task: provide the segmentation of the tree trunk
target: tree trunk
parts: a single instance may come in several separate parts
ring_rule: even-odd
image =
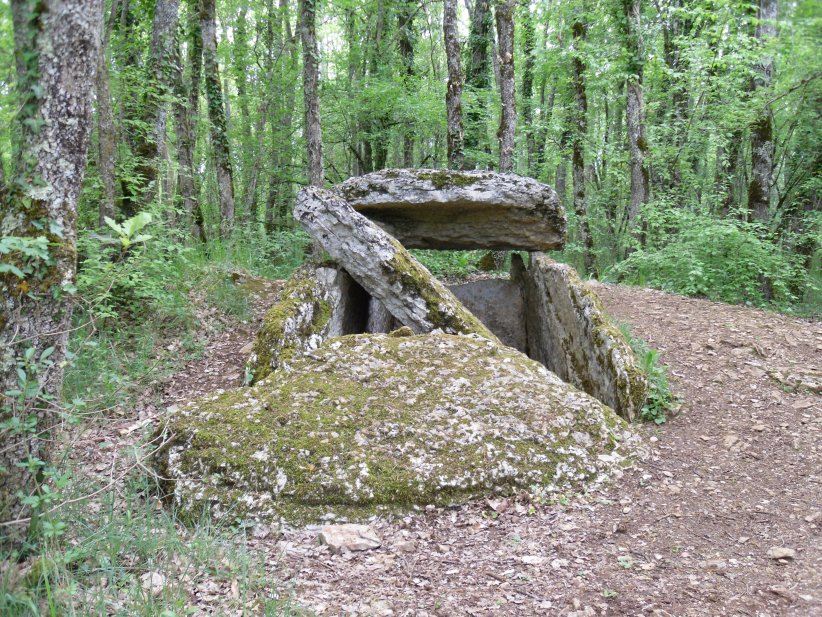
[[[202,39],[199,12],[196,8],[196,0],[189,0],[187,25],[189,34],[188,51],[189,79],[184,80],[182,61],[178,44],[176,48],[175,75],[175,97],[173,108],[179,170],[178,175],[178,188],[186,215],[186,223],[190,229],[192,237],[204,240],[204,225],[202,212],[200,208],[194,170],[194,154],[196,143],[196,128],[199,104],[199,95],[202,61]]]
[[[470,22],[468,63],[465,82],[473,98],[466,114],[465,147],[467,157],[465,169],[474,169],[478,166],[477,151],[491,152],[487,139],[487,92],[490,87],[492,38],[493,19],[489,0],[475,0]]]
[[[457,36],[457,0],[444,0],[443,26],[445,49],[447,58],[448,78],[446,97],[447,119],[447,141],[448,165],[450,169],[462,169],[464,162],[464,150],[461,102],[462,80],[459,42]]]
[[[774,124],[772,111],[770,103],[765,103],[751,129],[751,178],[748,188],[748,208],[754,220],[767,221],[771,198],[771,189],[774,164]],[[776,37],[777,0],[759,0],[756,33],[756,38],[761,46],[767,45],[769,40]],[[752,82],[752,90],[769,88],[772,82],[774,69],[772,57],[766,55],[756,67],[756,76]]]
[[[514,57],[514,23],[513,19],[514,9],[516,5],[515,0],[504,0],[496,5],[495,11],[499,51],[500,75],[501,115],[498,134],[499,142],[499,171],[505,173],[513,171],[513,159],[515,140],[516,118],[515,94]]]
[[[406,0],[400,4],[398,11],[398,29],[400,53],[403,69],[403,86],[408,98],[413,98],[414,56],[414,16],[415,4]],[[403,128],[403,166],[407,168],[413,167],[414,136],[414,121],[410,119]]]
[[[77,204],[86,164],[103,9],[101,0],[41,0],[36,3],[12,0],[16,48],[22,52],[17,83],[21,105],[18,113],[21,151],[14,157],[20,162],[14,190],[5,196],[0,224],[6,238],[17,237],[31,249],[32,243],[43,242],[39,249],[49,257],[27,257],[21,252],[10,252],[3,261],[21,269],[25,279],[8,272],[0,274],[2,309],[0,317],[0,427],[0,522],[28,516],[28,509],[18,496],[37,493],[42,460],[48,459],[48,431],[60,421],[55,406],[60,401],[64,361],[72,310],[68,288],[74,281],[76,270]],[[20,378],[35,386],[36,396],[17,396],[5,394],[20,387]],[[23,527],[4,528],[3,535],[11,541]],[[30,418],[37,419],[34,428],[25,428]]]
[[[627,216],[628,227],[633,230],[634,236],[644,243],[644,234],[635,226],[643,204],[647,203],[649,198],[649,174],[645,160],[648,152],[642,83],[643,79],[643,70],[641,26],[641,0],[623,0],[624,19],[623,30],[628,57],[628,77],[626,87],[627,94],[626,115],[630,161],[631,193]]]
[[[102,185],[102,194],[98,208],[98,226],[102,228],[105,224],[105,217],[115,218],[116,205],[116,181],[115,177],[116,159],[116,148],[117,138],[111,102],[107,52],[110,36],[118,9],[118,1],[112,3],[109,21],[103,25],[102,40],[98,60],[96,80],[97,118],[98,142],[97,163]]]
[[[526,0],[520,0],[522,19],[523,46],[524,62],[522,77],[522,92],[521,97],[522,125],[525,130],[526,140],[527,162],[526,168],[527,174],[533,176],[536,169],[535,152],[535,134],[533,124],[533,83],[535,59],[534,55],[535,49],[535,31],[533,18],[530,12],[530,3]],[[542,92],[544,104],[544,81]]]
[[[203,72],[210,126],[211,138],[220,204],[220,233],[223,238],[227,238],[233,228],[235,211],[233,177],[222,89],[220,80],[217,51],[215,0],[201,0],[200,9],[200,23],[203,47]]]
[[[578,222],[580,238],[583,248],[584,269],[586,273],[596,276],[596,269],[593,252],[593,240],[590,233],[587,211],[585,187],[585,171],[584,152],[585,142],[587,138],[587,96],[585,78],[586,66],[580,44],[585,40],[587,25],[579,19],[572,24],[573,46],[573,65],[572,78],[575,100],[575,108],[573,114],[574,126],[572,153],[573,203]]]
[[[300,30],[303,49],[303,75],[306,141],[308,160],[308,185],[322,187],[324,180],[322,153],[322,136],[320,120],[319,97],[319,55],[317,43],[315,23],[316,17],[316,0],[300,0]]]
[[[132,206],[126,214],[131,217],[135,213],[136,199],[143,204],[150,203],[158,193],[159,187],[158,169],[162,160],[167,158],[166,134],[167,118],[167,100],[173,89],[173,83],[175,46],[179,7],[179,0],[158,0],[155,7],[152,29],[152,37],[147,65],[147,82],[142,104],[142,119],[146,128],[138,132],[134,151],[140,159],[136,171],[141,177],[139,193],[126,203]]]

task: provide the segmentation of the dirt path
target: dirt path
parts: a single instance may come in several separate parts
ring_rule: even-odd
[[[558,615],[584,617],[599,615],[736,615],[754,617],[822,614],[822,397],[811,389],[782,384],[770,374],[790,384],[792,378],[818,389],[822,362],[822,325],[755,310],[637,289],[600,285],[596,287],[614,317],[631,325],[634,333],[662,352],[674,389],[683,400],[680,414],[661,427],[644,426],[652,455],[607,490],[583,497],[571,495],[552,504],[533,503],[526,498],[471,505],[455,510],[425,512],[391,523],[374,523],[384,545],[375,551],[334,556],[315,543],[316,529],[256,536],[256,549],[268,553],[272,575],[291,580],[298,600],[322,615]],[[244,356],[236,351],[253,338],[248,326],[242,332],[226,333],[206,355],[173,380],[167,390],[169,404],[216,387],[234,387]],[[774,548],[794,550],[793,558],[775,559]]]

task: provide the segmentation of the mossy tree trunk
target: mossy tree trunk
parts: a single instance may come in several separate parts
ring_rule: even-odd
[[[573,45],[573,65],[572,78],[575,100],[575,106],[572,115],[574,125],[572,144],[573,207],[577,217],[579,234],[583,249],[584,268],[587,274],[597,274],[593,254],[593,239],[590,232],[587,211],[584,152],[587,135],[587,116],[588,110],[585,74],[586,66],[583,47],[587,29],[584,17],[579,16],[572,25]]]
[[[300,0],[300,31],[303,50],[303,75],[306,143],[308,160],[308,179],[311,186],[322,187],[324,180],[322,153],[322,134],[320,120],[319,95],[319,54],[316,35],[316,0]]]
[[[513,158],[515,141],[516,119],[515,93],[514,56],[514,9],[516,4],[514,0],[503,0],[496,5],[495,11],[499,51],[500,75],[500,91],[501,105],[500,124],[498,132],[499,144],[499,171],[505,173],[513,171]]]
[[[234,225],[235,205],[233,175],[227,127],[227,121],[222,88],[220,80],[217,49],[215,0],[200,0],[200,23],[203,48],[203,73],[210,128],[211,139],[220,205],[220,232],[222,237],[228,237]]]
[[[457,0],[444,0],[443,27],[448,73],[448,79],[446,95],[447,123],[447,147],[448,165],[450,169],[462,169],[464,162],[464,151],[461,96],[462,92],[462,77],[459,42],[457,36]]]
[[[3,197],[1,226],[5,237],[36,250],[32,255],[15,250],[2,256],[5,268],[0,275],[2,306],[0,317],[0,410],[0,521],[27,517],[27,507],[20,498],[37,492],[37,481],[48,454],[48,433],[58,422],[57,410],[61,392],[64,360],[72,311],[69,296],[76,270],[77,203],[85,168],[92,120],[91,113],[101,34],[102,0],[14,0],[12,4],[18,71],[20,151],[15,153],[18,164],[12,190]],[[30,389],[29,396],[5,393]]]

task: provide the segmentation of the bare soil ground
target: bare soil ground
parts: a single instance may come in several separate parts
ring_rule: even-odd
[[[600,615],[719,616],[813,616],[822,614],[822,401],[822,325],[762,311],[634,288],[597,284],[596,289],[615,318],[630,325],[634,333],[662,352],[674,390],[682,399],[681,411],[662,426],[645,425],[638,428],[647,438],[651,454],[611,486],[595,494],[563,496],[545,503],[530,496],[471,504],[458,509],[421,512],[395,521],[374,523],[383,545],[374,551],[333,555],[316,543],[317,528],[283,532],[256,527],[250,537],[256,551],[267,555],[273,581],[287,581],[298,601],[321,615],[554,615],[584,617]],[[213,337],[206,354],[163,385],[165,406],[180,403],[214,389],[238,386],[255,325],[248,323]],[[254,304],[258,319],[278,287],[263,288]],[[221,614],[218,594],[200,614]]]

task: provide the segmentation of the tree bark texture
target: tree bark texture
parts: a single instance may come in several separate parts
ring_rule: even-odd
[[[449,169],[462,169],[464,162],[464,147],[461,98],[462,90],[462,76],[460,56],[460,48],[457,33],[457,0],[444,0],[443,26],[445,49],[447,58],[448,78],[446,97],[447,121],[447,143],[448,163]]]
[[[648,169],[645,161],[648,150],[643,94],[643,55],[641,31],[641,0],[623,0],[624,22],[623,27],[628,55],[628,77],[626,87],[627,98],[626,109],[626,119],[630,159],[631,193],[627,216],[628,228],[633,228],[641,210],[642,205],[648,202],[650,181]],[[641,235],[634,231],[635,235]]]
[[[199,102],[199,92],[202,69],[202,41],[199,12],[196,8],[196,0],[189,0],[187,24],[189,35],[187,52],[189,71],[188,81],[184,76],[179,44],[175,46],[176,52],[174,88],[176,96],[173,105],[174,123],[177,146],[177,154],[179,167],[178,176],[178,188],[191,234],[195,238],[204,239],[204,229],[203,218],[198,201],[198,192],[194,171],[194,154],[196,143],[196,130]]]
[[[300,30],[303,49],[303,75],[305,119],[305,129],[308,163],[308,181],[311,186],[322,187],[324,180],[322,153],[322,136],[320,120],[319,97],[319,55],[316,34],[316,0],[300,0],[299,6],[300,12]]]
[[[102,185],[102,193],[98,209],[98,226],[102,228],[105,224],[105,217],[115,218],[116,205],[116,181],[115,177],[117,137],[112,108],[108,67],[107,51],[111,32],[118,7],[118,3],[114,2],[111,9],[111,16],[108,22],[103,25],[102,32],[102,39],[98,61],[96,78],[97,120],[98,142],[97,163]]]
[[[589,274],[596,274],[593,252],[593,241],[589,227],[585,187],[585,171],[584,150],[587,137],[587,112],[588,108],[585,75],[586,66],[581,45],[585,38],[587,26],[583,21],[577,20],[572,24],[573,46],[573,66],[572,77],[575,101],[575,109],[573,114],[574,128],[572,151],[573,205],[577,217],[580,240],[583,246],[583,255],[585,272]]]
[[[142,102],[142,119],[146,127],[137,133],[135,152],[140,159],[136,171],[141,177],[139,193],[127,202],[130,206],[127,216],[135,215],[138,203],[146,204],[154,199],[159,189],[158,170],[162,162],[167,156],[166,133],[167,121],[167,100],[173,90],[176,33],[178,24],[179,0],[157,0],[152,26],[152,37],[147,65],[147,83]]]
[[[503,0],[496,5],[495,12],[499,52],[500,74],[501,116],[498,134],[499,144],[499,172],[506,173],[513,171],[513,158],[515,141],[516,119],[515,91],[514,56],[514,11],[516,4],[516,0]]]
[[[235,210],[233,175],[223,95],[220,79],[217,52],[215,0],[201,0],[200,9],[200,24],[203,48],[203,74],[209,118],[212,147],[217,179],[220,207],[220,232],[222,237],[227,237],[233,227]]]
[[[475,0],[470,21],[468,60],[465,83],[472,96],[471,104],[468,108],[466,114],[465,147],[467,154],[465,169],[474,169],[478,166],[477,151],[491,152],[487,137],[487,92],[491,85],[491,59],[493,18],[489,0]]]
[[[751,178],[748,188],[748,208],[754,220],[763,221],[767,219],[771,200],[771,189],[774,164],[774,120],[770,103],[765,103],[759,113],[751,128]],[[757,15],[756,38],[761,46],[767,45],[769,40],[776,36],[777,0],[760,0]],[[772,57],[766,55],[756,67],[756,76],[752,82],[753,90],[769,88],[773,78],[774,66]]]
[[[527,164],[526,168],[528,174],[533,176],[535,172],[535,133],[533,125],[533,104],[532,100],[535,59],[534,55],[535,49],[535,29],[532,15],[530,13],[530,3],[526,0],[520,0],[520,9],[522,28],[522,44],[524,59],[522,78],[522,92],[521,96],[522,124],[525,130],[526,140]],[[543,97],[544,95],[544,83],[543,85]]]
[[[28,381],[37,381],[40,393],[34,409],[15,398],[2,395],[1,416],[4,427],[0,431],[0,521],[26,516],[26,507],[21,504],[17,493],[31,494],[38,476],[34,467],[17,468],[17,464],[30,459],[45,459],[48,455],[45,438],[58,417],[48,399],[60,401],[64,360],[71,316],[66,287],[74,282],[76,267],[77,202],[85,169],[90,134],[92,105],[101,34],[102,0],[13,0],[16,47],[24,53],[21,62],[25,66],[18,80],[21,106],[18,116],[21,136],[21,151],[15,154],[20,163],[15,191],[7,196],[2,209],[2,231],[5,236],[48,242],[49,262],[11,252],[6,259],[24,271],[33,268],[23,279],[11,273],[1,273],[2,307],[0,314],[0,394],[18,387],[18,368],[23,370]],[[30,416],[36,417],[36,434],[13,429],[13,418],[25,423]],[[39,364],[38,371],[24,361],[26,349],[32,349],[31,359]]]
[[[398,27],[399,47],[403,70],[403,86],[407,96],[413,97],[414,60],[414,40],[415,36],[414,23],[415,4],[406,0],[400,3],[398,11]],[[403,130],[403,166],[407,168],[413,167],[414,136],[414,122],[410,117]]]

